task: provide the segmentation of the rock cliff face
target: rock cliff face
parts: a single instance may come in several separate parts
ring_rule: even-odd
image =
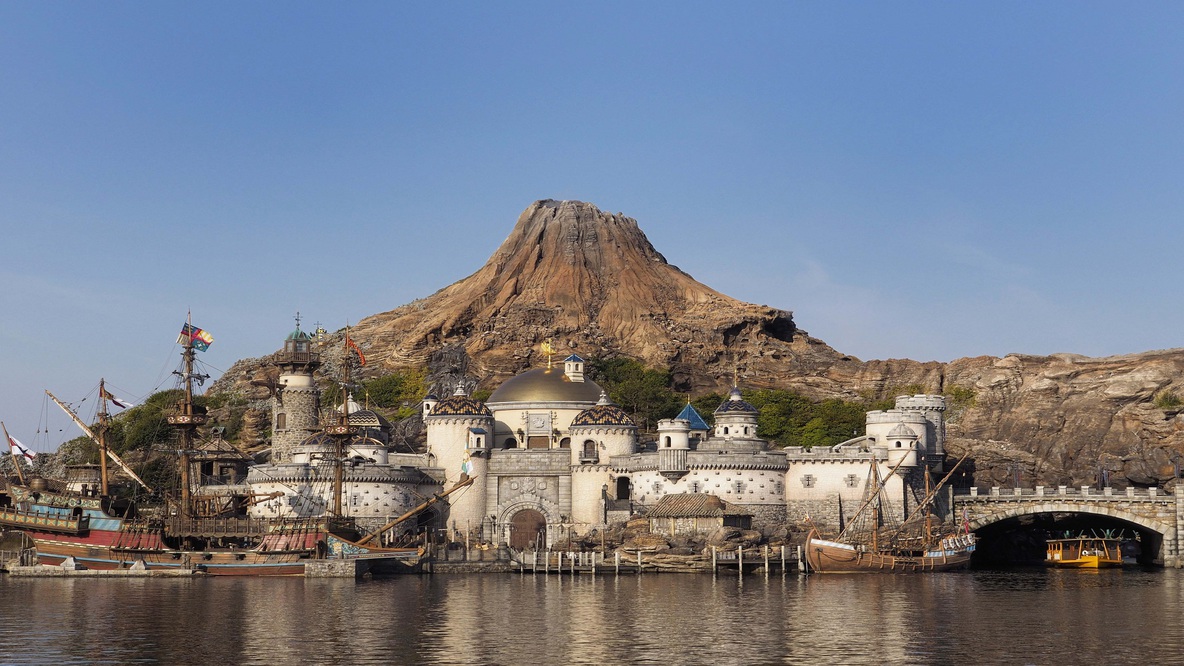
[[[983,357],[957,360],[945,366],[946,385],[973,390],[973,406],[957,410],[951,432],[953,447],[973,449],[980,484],[987,480],[1010,486],[1018,472],[1021,485],[1088,485],[1104,478],[1119,488],[1126,485],[1175,487],[1176,461],[1184,447],[1184,417],[1170,398],[1184,376],[1184,351],[1175,350],[1102,358],[1061,354],[1045,357],[1010,355],[1003,358]]]
[[[624,354],[673,371],[679,390],[694,392],[726,389],[737,374],[743,387],[776,387],[799,391],[816,399],[889,397],[908,388],[952,395],[948,447],[954,453],[972,449],[977,483],[1009,485],[1018,473],[1022,485],[1092,485],[1104,474],[1113,485],[1174,485],[1174,458],[1184,447],[1184,418],[1170,400],[1154,399],[1174,392],[1184,379],[1184,349],[1099,359],[1068,355],[963,358],[947,364],[906,360],[863,361],[841,354],[797,327],[790,312],[736,301],[701,284],[662,258],[631,218],[604,213],[588,203],[545,200],[528,207],[504,243],[480,270],[424,299],[363,320],[351,332],[367,354],[369,372],[430,364],[438,377],[468,375],[490,388],[516,373],[541,363],[539,344],[550,338],[562,357],[572,352],[588,358]],[[248,359],[226,374],[238,378],[260,363]],[[327,371],[340,361],[331,345],[323,355]]]

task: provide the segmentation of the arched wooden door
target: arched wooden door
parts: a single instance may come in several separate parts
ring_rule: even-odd
[[[546,519],[539,511],[531,509],[524,509],[513,516],[510,527],[510,547],[519,550],[529,550],[545,547]]]

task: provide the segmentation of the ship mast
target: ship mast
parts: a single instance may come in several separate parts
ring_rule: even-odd
[[[107,497],[109,493],[109,473],[107,463],[107,457],[108,445],[106,436],[109,429],[109,414],[107,408],[107,396],[105,388],[105,379],[101,378],[99,388],[98,434],[98,439],[100,466],[100,497]]]
[[[193,381],[197,377],[193,369],[195,350],[191,336],[185,336],[183,343],[183,370],[174,373],[181,376],[184,394],[178,413],[167,417],[168,423],[180,430],[181,441],[179,455],[180,480],[181,486],[180,515],[184,518],[190,517],[192,513],[191,482],[190,477],[191,469],[191,456],[196,428],[206,423],[207,415],[195,413],[193,401]],[[187,318],[187,326],[191,326],[191,321]]]
[[[25,482],[21,468],[20,460],[17,456],[15,448],[12,443],[12,441],[2,421],[0,421],[0,427],[3,431],[6,441],[9,445],[11,454],[13,459],[13,463],[16,470],[18,479],[21,485],[24,486]]]
[[[342,404],[336,424],[326,426],[323,431],[332,438],[333,444],[333,466],[334,470],[332,514],[338,518],[343,516],[342,502],[344,469],[343,465],[347,444],[357,432],[357,428],[349,425],[349,396],[348,387],[350,379],[350,343],[347,325],[344,338],[342,364],[343,368],[342,397]]]
[[[148,491],[152,493],[152,488],[147,484],[113,451],[108,447],[104,447],[100,442],[99,436],[90,428],[63,402],[47,390],[45,390],[46,395],[54,401],[74,422],[88,437],[100,445],[100,449],[105,448],[106,456],[118,464],[124,472],[130,476]]]
[[[931,512],[930,507],[926,504],[923,509],[924,513],[925,542],[926,546],[932,543],[932,531]],[[931,478],[930,470],[927,461],[924,468],[926,497],[927,499],[931,492],[930,486]]]

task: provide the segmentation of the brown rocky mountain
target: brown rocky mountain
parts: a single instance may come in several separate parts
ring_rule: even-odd
[[[1097,359],[1069,355],[966,358],[947,363],[894,360],[864,362],[838,352],[799,329],[788,311],[740,302],[707,287],[669,263],[653,248],[634,220],[581,202],[544,200],[527,207],[505,242],[480,270],[426,298],[362,320],[350,333],[366,352],[371,374],[425,364],[445,373],[468,374],[490,388],[518,372],[541,363],[539,344],[550,338],[563,357],[572,352],[588,358],[627,355],[673,371],[678,389],[695,393],[725,389],[737,375],[743,386],[793,389],[817,399],[889,397],[906,387],[953,396],[948,448],[956,452],[973,448],[978,483],[1007,483],[1018,473],[1024,485],[1093,484],[1104,470],[1113,484],[1173,485],[1175,455],[1184,448],[1184,419],[1173,405],[1174,389],[1184,377],[1184,350]],[[261,362],[247,359],[226,375],[241,378]],[[220,380],[218,388],[226,388],[235,380]]]
[[[563,357],[572,352],[588,358],[622,353],[674,371],[681,388],[697,391],[729,387],[735,372],[754,385],[773,385],[786,366],[816,374],[841,361],[842,355],[796,328],[790,312],[740,302],[703,285],[665,260],[630,217],[604,213],[586,202],[538,201],[525,210],[508,237],[480,270],[422,300],[361,320],[351,334],[369,345],[367,356],[390,368],[427,363],[430,354],[447,346],[461,346],[472,361],[471,373],[495,383],[540,362],[540,344],[549,338]]]

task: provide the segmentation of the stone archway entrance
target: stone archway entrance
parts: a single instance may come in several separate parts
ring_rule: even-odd
[[[543,514],[533,509],[524,509],[515,514],[511,520],[510,531],[510,547],[517,550],[524,550],[545,547],[546,539],[546,520]]]

